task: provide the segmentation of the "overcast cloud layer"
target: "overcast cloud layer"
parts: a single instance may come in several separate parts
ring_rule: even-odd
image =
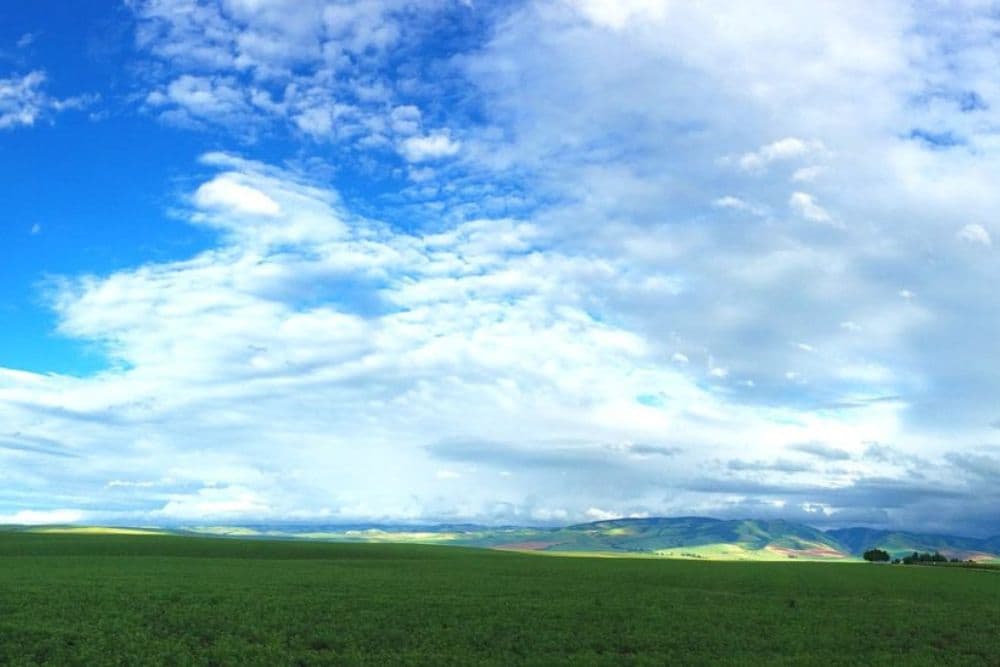
[[[1000,8],[993,3],[552,1],[481,7],[479,3],[376,1],[354,4],[298,0],[129,0],[135,26],[134,85],[125,113],[187,133],[210,133],[221,148],[192,159],[182,190],[162,212],[211,233],[211,247],[185,258],[95,274],[49,277],[39,288],[63,335],[102,350],[107,368],[86,378],[0,368],[0,522],[208,523],[265,520],[562,523],[627,515],[779,516],[820,525],[862,524],[978,534],[1000,534],[1000,301],[996,298],[1000,155]],[[46,94],[43,70],[7,79],[0,69],[0,132],[17,132],[68,107],[100,106],[100,94],[60,101]],[[337,193],[330,173],[355,173],[361,196]],[[259,149],[262,141],[283,145],[281,158]],[[379,192],[364,196],[365,178],[381,179]]]

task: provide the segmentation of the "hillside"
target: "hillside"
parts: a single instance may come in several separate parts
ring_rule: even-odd
[[[981,560],[997,559],[1000,552],[1000,537],[981,539],[945,535],[925,534],[901,531],[892,531],[862,528],[847,528],[828,531],[830,536],[854,554],[860,554],[869,549],[878,548],[888,552],[894,557],[900,557],[915,552],[938,552],[950,558]]]
[[[613,520],[576,525],[550,531],[541,531],[532,549],[553,552],[599,552],[645,554],[680,557],[769,559],[795,557],[820,558],[844,558],[850,555],[822,532],[807,526],[781,521],[729,521],[692,517],[675,518],[649,518]],[[492,545],[518,548],[517,544],[507,545]]]
[[[557,553],[597,553],[733,560],[843,559],[861,556],[868,548],[883,548],[895,557],[915,552],[940,552],[950,558],[992,560],[1000,558],[1000,538],[983,539],[858,528],[823,531],[804,524],[778,520],[723,520],[700,517],[636,518],[601,521],[552,529],[516,527],[497,528],[469,527],[400,531],[387,528],[316,534],[310,536],[357,541],[414,541],[491,548]]]
[[[948,557],[983,561],[1000,560],[1000,537],[985,539],[881,530],[857,527],[824,531],[804,524],[778,520],[723,520],[699,517],[610,519],[556,528],[524,527],[488,527],[466,524],[419,526],[346,526],[303,524],[273,524],[238,526],[200,526],[178,529],[171,532],[246,539],[284,539],[327,542],[439,544],[518,551],[570,554],[592,554],[725,560],[829,560],[857,558],[868,549],[881,548],[897,558],[916,552],[939,552]],[[30,529],[34,532],[95,532],[95,528],[73,527],[44,527]]]

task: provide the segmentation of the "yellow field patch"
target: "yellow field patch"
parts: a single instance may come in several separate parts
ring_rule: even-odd
[[[82,534],[105,535],[165,535],[167,533],[153,529],[86,526],[68,526],[66,527],[48,527],[32,528],[27,532],[51,534]]]
[[[719,543],[704,545],[657,550],[656,554],[662,557],[686,559],[724,560],[747,561],[786,561],[790,560],[815,561],[829,561],[835,559],[828,557],[820,557],[805,552],[799,553],[792,551],[768,548],[760,549],[747,549],[737,544]]]

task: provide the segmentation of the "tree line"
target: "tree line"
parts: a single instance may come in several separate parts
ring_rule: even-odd
[[[887,551],[880,549],[874,548],[863,552],[863,559],[870,562],[891,562],[894,564],[903,564],[907,565],[918,564],[928,564],[945,563],[949,562],[956,563],[963,562],[957,558],[950,559],[936,551],[934,553],[922,552],[921,553],[915,552],[901,558],[897,558],[893,559]]]

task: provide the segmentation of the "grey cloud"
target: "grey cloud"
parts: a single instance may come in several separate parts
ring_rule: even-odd
[[[446,460],[515,468],[570,469],[596,473],[606,466],[628,467],[631,463],[628,455],[672,457],[679,452],[680,448],[638,444],[611,445],[582,442],[540,442],[524,445],[519,445],[479,440],[448,440],[429,445],[424,449],[434,457]]]
[[[684,486],[689,489],[705,493],[734,493],[752,496],[765,496],[794,499],[803,502],[820,503],[842,508],[870,507],[889,509],[896,509],[927,500],[955,500],[967,497],[967,492],[950,489],[942,485],[935,485],[888,478],[871,477],[857,480],[846,486],[836,487],[798,483],[785,484],[741,478],[702,478]]]
[[[632,444],[624,447],[626,452],[638,455],[654,455],[670,457],[681,453],[685,450],[680,447],[675,447],[646,444]]]
[[[16,434],[9,436],[0,436],[0,449],[18,452],[24,452],[66,458],[78,458],[79,454],[69,450],[58,442],[46,438],[32,437]]]
[[[1000,501],[1000,486],[989,484],[972,488],[915,480],[869,477],[839,488],[797,483],[784,484],[743,478],[704,478],[685,484],[685,488],[705,495],[709,514],[726,518],[747,518],[756,516],[802,521],[811,525],[837,527],[859,524],[920,532],[934,532],[985,537],[1000,534],[1000,519],[994,510]],[[729,500],[732,495],[741,496],[738,501]]]
[[[983,479],[1000,485],[1000,458],[986,455],[960,452],[951,452],[944,457],[948,462],[966,472]]]
[[[862,398],[838,401],[823,407],[843,409],[860,408],[885,403],[899,403],[904,401],[903,396],[893,395],[878,396],[867,398]]]
[[[754,498],[746,498],[736,501],[730,501],[711,511],[712,515],[719,518],[732,519],[780,519],[788,521],[794,521],[821,528],[829,528],[860,525],[887,525],[891,520],[891,516],[886,510],[878,508],[853,508],[837,509],[827,512],[810,506],[806,503],[795,503],[778,506],[771,502]]]
[[[808,464],[792,461],[780,459],[773,461],[761,461],[757,460],[751,461],[736,459],[728,461],[726,465],[728,469],[736,471],[772,471],[790,473],[807,472],[811,472],[815,470],[814,466]]]
[[[838,461],[847,460],[851,458],[850,452],[818,443],[812,443],[804,443],[790,446],[789,449],[830,461]]]
[[[885,463],[904,466],[911,466],[915,467],[929,465],[927,460],[919,456],[903,451],[899,448],[878,443],[871,443],[866,448],[862,456],[865,459],[880,463]]]

